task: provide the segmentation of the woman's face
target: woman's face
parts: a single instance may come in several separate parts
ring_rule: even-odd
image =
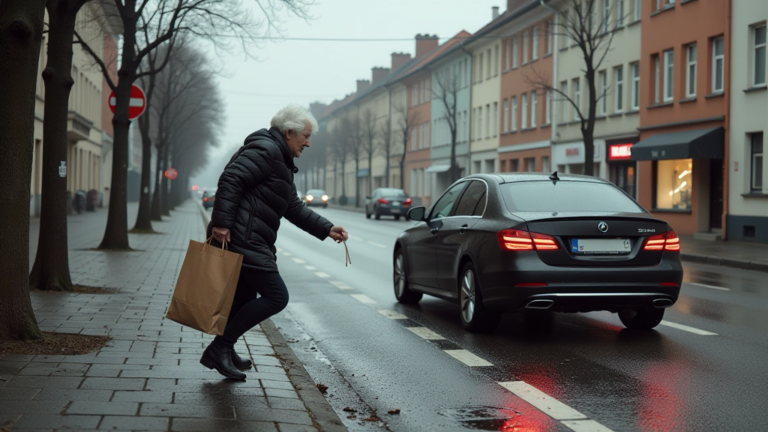
[[[305,127],[303,131],[299,133],[289,130],[286,132],[286,141],[290,152],[294,157],[299,158],[304,148],[310,147],[310,143],[309,139],[312,131],[312,127],[309,123],[305,123]]]

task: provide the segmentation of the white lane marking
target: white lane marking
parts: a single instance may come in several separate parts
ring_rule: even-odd
[[[291,258],[293,261],[299,264],[304,264],[305,262],[304,260],[297,258]]]
[[[445,338],[429,329],[425,327],[405,327],[410,331],[422,338],[428,340],[445,340]]]
[[[491,363],[477,356],[466,350],[460,349],[462,350],[443,350],[448,354],[468,366],[472,367],[493,366]]]
[[[330,283],[340,289],[345,290],[354,289],[345,283],[340,281],[339,281],[329,281]]]
[[[386,317],[394,320],[403,319],[408,319],[408,317],[395,311],[387,310],[378,310],[378,312]]]
[[[690,282],[684,282],[684,283],[696,286],[712,289],[726,291],[730,291],[730,289],[725,287],[720,287],[716,286]]]
[[[278,247],[276,247],[276,251],[280,252],[284,252],[282,251],[284,250]]]
[[[527,402],[544,413],[557,420],[563,420],[586,419],[586,416],[534,387],[522,381],[514,381],[512,382],[499,382],[500,385]]]
[[[292,254],[288,252],[283,252],[281,253],[285,256],[289,256],[288,257],[292,256]]]
[[[368,243],[375,246],[382,248],[387,248],[387,246],[374,242],[370,241],[366,242]]]
[[[310,265],[304,267],[307,268],[305,269],[312,271],[317,270],[317,268],[313,266],[308,266]]]
[[[570,428],[576,432],[613,432],[612,430],[593,420],[568,420],[560,422]]]
[[[373,304],[377,303],[374,300],[367,296],[363,294],[351,294],[352,297],[363,303],[369,304]]]
[[[331,276],[330,275],[326,273],[322,272],[315,272],[315,274],[319,277],[323,278],[327,278]]]
[[[663,325],[681,330],[700,335],[707,336],[712,336],[719,334],[703,330],[688,326],[667,321],[663,319],[660,324]]]
[[[353,240],[359,241],[363,241],[363,239],[362,238],[350,235],[348,235],[349,238]]]

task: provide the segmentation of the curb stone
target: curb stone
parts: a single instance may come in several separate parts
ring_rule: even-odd
[[[768,264],[737,260],[703,255],[686,253],[688,254],[681,254],[681,259],[684,261],[713,265],[724,266],[748,270],[751,270],[764,272],[768,272]]]

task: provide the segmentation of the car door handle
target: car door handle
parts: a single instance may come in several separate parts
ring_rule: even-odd
[[[469,230],[468,226],[467,224],[463,224],[458,230],[461,234],[465,233],[465,231]]]

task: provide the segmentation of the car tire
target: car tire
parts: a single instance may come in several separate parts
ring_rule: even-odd
[[[365,214],[365,215],[367,219],[370,219],[371,218],[371,214],[369,212],[368,214],[367,208]]]
[[[328,206],[327,202],[326,204],[325,202],[323,205],[323,208],[327,208]]]
[[[400,216],[396,216],[394,217],[396,221],[399,221],[401,217]]]
[[[402,248],[398,248],[395,253],[393,265],[393,279],[395,296],[399,303],[408,304],[413,304],[417,303],[422,299],[423,295],[422,293],[411,290],[408,285],[407,270],[406,260]]]
[[[645,307],[646,308],[632,309],[623,309],[618,312],[619,318],[626,328],[637,330],[646,330],[651,329],[659,325],[663,318],[665,310],[661,308]]]
[[[494,331],[498,325],[500,318],[500,314],[489,310],[483,304],[482,292],[474,265],[470,261],[462,269],[458,283],[461,322],[465,330],[474,333],[486,333]]]
[[[374,217],[376,220],[380,220],[381,218],[381,216],[379,212],[375,209],[374,210]]]

